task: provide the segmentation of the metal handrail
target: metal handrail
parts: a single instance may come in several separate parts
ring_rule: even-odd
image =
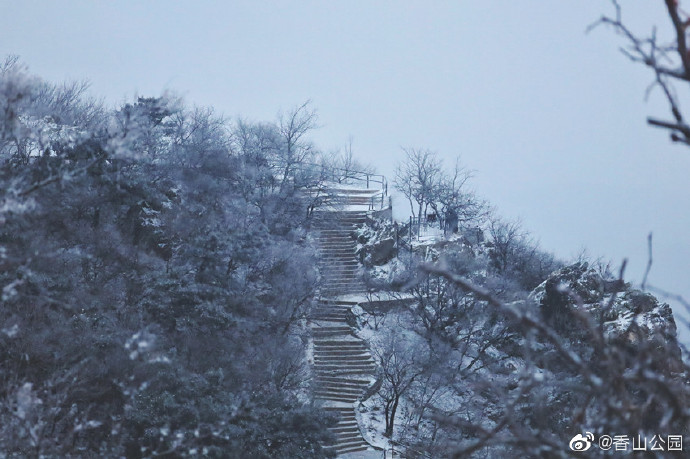
[[[319,168],[323,171],[328,171],[335,181],[339,183],[343,183],[343,181],[352,180],[366,183],[366,188],[368,188],[372,183],[380,185],[385,197],[387,195],[388,185],[386,177],[381,174],[376,174],[337,167],[329,166],[322,164],[303,162],[300,163],[296,163],[295,165],[301,168],[308,166]],[[336,172],[344,172],[344,175],[337,175]],[[282,166],[279,164],[275,164],[275,166]]]
[[[438,215],[435,219],[431,220],[426,216],[409,216],[409,238],[412,239],[413,237],[418,239],[421,235],[423,227],[426,230],[430,228],[444,229],[444,219]]]

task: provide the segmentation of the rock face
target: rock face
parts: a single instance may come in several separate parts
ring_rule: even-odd
[[[390,261],[397,255],[396,234],[399,229],[395,223],[385,220],[378,219],[368,221],[368,224],[361,227],[356,231],[355,236],[358,244],[357,253],[361,263],[368,267],[384,265]]]
[[[569,331],[576,333],[584,327],[582,320],[578,320],[574,313],[579,309],[589,312],[595,324],[602,323],[605,336],[609,341],[622,341],[632,345],[644,341],[656,340],[667,345],[671,343],[681,352],[675,343],[677,330],[672,311],[668,304],[659,302],[653,295],[633,288],[628,284],[613,280],[604,279],[600,273],[586,263],[576,263],[555,271],[531,293],[530,297],[538,305],[545,320],[552,326],[563,333]]]
[[[396,253],[395,240],[392,238],[387,238],[375,242],[371,247],[368,254],[370,262],[374,265],[381,265],[386,263],[394,257]]]

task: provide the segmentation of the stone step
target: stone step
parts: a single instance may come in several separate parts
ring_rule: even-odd
[[[353,256],[346,260],[342,260],[341,262],[337,262],[333,260],[324,260],[317,262],[317,266],[321,269],[332,269],[336,268],[336,269],[348,267],[358,267],[359,263],[353,254]]]
[[[350,284],[354,281],[360,281],[358,273],[344,274],[340,274],[333,274],[330,283],[333,284],[346,283]]]
[[[327,360],[320,359],[314,362],[315,367],[317,370],[334,369],[368,368],[372,368],[375,367],[373,360],[345,360],[341,359]]]
[[[347,317],[351,313],[349,308],[340,310],[334,309],[320,309],[311,311],[310,315],[315,316],[338,316]]]
[[[357,301],[338,300],[336,299],[319,299],[319,304],[325,304],[345,307],[346,306],[350,307],[359,304]]]
[[[361,433],[360,432],[357,432],[353,433],[348,433],[340,435],[336,435],[336,439],[335,444],[342,444],[351,442],[356,441],[362,441]]]
[[[322,354],[318,353],[320,354],[315,354],[315,362],[329,362],[327,363],[336,362],[372,362],[373,364],[373,359],[368,355],[364,354],[354,355],[330,354]]]
[[[312,309],[312,314],[336,314],[347,315],[351,311],[351,307],[347,306],[339,307],[332,305],[323,305],[321,304]]]
[[[323,370],[331,368],[336,369],[345,369],[368,368],[375,368],[375,363],[371,360],[319,360],[314,362],[314,367],[318,370]]]
[[[322,381],[314,381],[314,388],[330,388],[340,390],[342,390],[353,393],[356,392],[362,393],[370,384],[348,384],[340,382]]]
[[[350,406],[344,407],[333,407],[325,406],[327,407],[323,407],[323,410],[331,412],[336,412],[336,414],[345,415],[353,414],[351,415],[354,416],[354,407]]]
[[[327,388],[319,388],[314,391],[315,395],[320,395],[326,397],[326,398],[331,395],[341,397],[348,397],[353,398],[353,401],[363,395],[366,392],[361,388],[355,390],[341,391],[339,389]]]
[[[315,345],[326,346],[334,348],[341,345],[341,348],[352,348],[359,347],[357,348],[367,349],[366,345],[360,340],[322,340],[315,338]]]
[[[351,395],[360,395],[365,392],[366,386],[332,386],[330,385],[326,386],[316,385],[316,390],[324,390],[339,393]]]
[[[335,434],[346,434],[358,433],[360,432],[359,427],[355,419],[354,421],[349,421],[347,425],[337,425],[328,429],[331,432]]]
[[[362,440],[361,433],[358,431],[354,432],[345,432],[336,434],[336,442],[340,444],[356,440]]]
[[[347,315],[340,315],[334,314],[330,315],[326,314],[317,314],[319,315],[311,314],[310,319],[316,321],[321,321],[338,322],[347,323]]]
[[[322,274],[333,274],[343,272],[349,272],[356,273],[359,269],[359,264],[353,255],[347,260],[342,260],[342,262],[329,264],[324,263],[318,265]]]
[[[368,349],[359,347],[360,348],[337,348],[337,349],[325,347],[314,346],[315,357],[318,352],[319,356],[336,355],[341,355],[344,353],[348,355],[369,355]]]
[[[351,308],[344,308],[340,309],[334,308],[323,308],[319,307],[318,309],[312,310],[310,314],[313,316],[321,315],[325,315],[334,316],[334,315],[346,317],[351,313]]]
[[[328,370],[315,369],[315,374],[318,376],[322,375],[331,376],[352,376],[367,375],[371,375],[375,373],[375,369],[369,368],[354,368],[350,369]]]
[[[325,291],[330,292],[343,292],[346,294],[348,294],[360,291],[365,291],[365,286],[357,282],[353,281],[351,282],[339,283],[335,285],[332,285],[326,288],[325,287]]]
[[[335,371],[342,370],[375,370],[376,366],[371,362],[314,362],[314,368],[318,371],[327,371],[331,370]]]
[[[330,210],[320,211],[316,210],[313,214],[312,218],[318,222],[340,222],[345,221],[351,219],[361,219],[366,220],[367,215],[367,211],[360,210],[346,211],[336,211]]]
[[[335,446],[335,450],[337,455],[354,452],[364,451],[368,449],[368,445],[362,440],[361,440],[354,442],[356,441],[345,443],[339,443]]]
[[[366,222],[366,216],[360,216],[356,215],[336,217],[323,217],[315,215],[312,219],[312,227],[318,230],[322,230],[325,228],[347,228],[354,224],[361,224]]]
[[[361,452],[369,450],[369,448],[367,444],[363,444],[362,446],[356,447],[341,448],[337,447],[335,449],[336,455],[341,455],[345,454]]]
[[[352,188],[329,188],[329,192],[333,192],[349,194],[362,194],[367,193],[376,194],[382,191],[378,189],[368,188],[350,189]],[[334,185],[337,186],[339,185]]]
[[[345,365],[341,364],[335,365],[315,364],[314,367],[316,374],[330,374],[341,375],[346,373],[349,374],[373,374],[375,371],[375,365],[369,365],[358,364]]]
[[[368,348],[361,346],[324,346],[319,343],[315,343],[313,348],[316,356],[316,352],[320,356],[336,356],[340,355],[347,356],[351,356],[364,354],[369,355]]]
[[[329,289],[324,289],[323,292],[328,293],[335,295],[343,295],[366,294],[367,292],[366,288],[362,286],[357,288],[339,289],[335,288]]]
[[[320,303],[320,302],[312,307],[312,311],[327,311],[339,313],[345,313],[350,312],[353,306],[347,305],[341,305],[325,303]]]
[[[330,429],[336,429],[340,428],[349,429],[353,428],[358,430],[359,428],[354,411],[351,413],[337,413],[333,412],[332,414],[337,414],[339,421],[336,426],[335,426]]]
[[[324,273],[324,278],[336,280],[343,279],[357,279],[359,276],[357,272],[353,271],[351,272],[328,273]]]
[[[340,305],[324,303],[318,303],[312,307],[312,311],[328,311],[338,313],[347,313],[351,310],[353,306],[347,305]]]
[[[357,279],[350,279],[346,280],[340,280],[337,282],[331,282],[325,289],[330,291],[335,290],[348,291],[353,289],[364,288],[364,285]]]
[[[336,270],[325,270],[321,273],[326,277],[349,276],[358,276],[358,270],[355,266],[347,268],[343,268]]]
[[[327,400],[341,402],[352,403],[356,401],[363,393],[358,394],[342,393],[338,393],[330,391],[323,390],[314,391],[314,397],[320,400]]]
[[[361,356],[365,357],[370,358],[369,352],[365,349],[360,348],[356,349],[332,349],[314,348],[315,356],[324,357],[335,357],[339,356],[346,357],[350,357]]]
[[[314,397],[315,399],[324,400],[334,401],[338,402],[353,403],[358,400],[358,396],[339,395],[319,393],[320,392],[315,392]]]
[[[315,359],[314,364],[316,369],[323,369],[332,368],[336,369],[365,368],[375,368],[375,363],[371,360],[345,360],[341,358],[336,358],[332,360]]]
[[[321,352],[315,348],[314,351],[315,352],[314,356],[321,358],[328,357],[332,357],[336,359],[345,357],[350,356],[360,356],[369,358],[373,363],[373,360],[367,351],[363,349],[359,349],[345,350],[346,355],[340,354],[327,353]]]
[[[359,425],[353,410],[352,413],[337,413],[333,412],[332,414],[337,414],[339,421],[334,427],[329,428],[329,430],[336,429],[340,429],[359,430]],[[348,404],[348,406],[353,406],[352,404]]]
[[[347,385],[335,383],[315,383],[315,390],[335,392],[335,393],[350,394],[361,395],[366,387],[367,386],[361,385]]]
[[[344,321],[351,315],[351,311],[347,310],[337,311],[327,311],[312,311],[309,315],[312,317],[341,317]]]
[[[331,377],[326,376],[321,378],[317,378],[318,381],[326,381],[347,384],[359,384],[368,386],[371,382],[369,380],[359,379],[351,379],[347,378]],[[339,409],[339,407],[327,407],[332,408]]]
[[[348,328],[347,330],[341,330],[337,329],[329,330],[319,330],[318,332],[316,328],[313,332],[314,337],[333,337],[345,335],[352,335],[352,330]]]
[[[326,335],[334,335],[345,334],[349,335],[352,334],[352,329],[348,326],[336,324],[333,326],[327,326],[323,325],[320,327],[316,327],[312,329],[314,338],[320,338]]]
[[[360,350],[358,349],[346,355],[338,354],[324,354],[322,353],[318,355],[319,359],[329,358],[333,358],[335,360],[344,358],[349,357],[362,357],[368,359],[366,360],[372,362],[375,360],[370,357],[367,352],[366,355],[364,350]],[[314,355],[315,359],[317,356],[315,353]],[[313,352],[318,352],[318,349]],[[325,360],[320,360],[323,361]]]

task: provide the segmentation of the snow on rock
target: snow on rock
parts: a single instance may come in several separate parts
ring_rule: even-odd
[[[606,336],[610,341],[623,339],[632,344],[641,339],[650,339],[659,336],[666,340],[670,339],[675,340],[676,334],[676,326],[670,306],[665,303],[660,303],[653,295],[633,288],[628,284],[618,280],[607,279],[594,268],[583,262],[578,262],[555,271],[530,294],[530,299],[536,303],[545,319],[556,329],[565,330],[574,326],[584,327],[581,321],[577,320],[573,312],[579,309],[589,312],[595,321],[602,319]]]

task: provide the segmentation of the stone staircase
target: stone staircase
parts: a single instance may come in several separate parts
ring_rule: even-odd
[[[358,274],[358,264],[355,254],[356,244],[352,236],[355,225],[365,223],[367,210],[344,210],[340,209],[316,210],[313,215],[312,230],[316,236],[320,253],[319,267],[324,280],[320,300],[311,313],[314,360],[314,396],[323,403],[325,409],[337,413],[339,421],[332,429],[336,441],[330,446],[339,457],[364,457],[368,454],[374,454],[374,449],[363,439],[356,417],[355,404],[372,382],[372,377],[375,371],[375,364],[364,342],[355,336],[348,320],[351,308],[358,302],[346,299],[348,295],[365,293],[365,287]],[[337,190],[345,206],[362,208],[371,201],[370,193],[359,193],[355,190]]]
[[[371,383],[370,377],[375,373],[375,364],[364,342],[354,335],[348,321],[351,307],[357,302],[332,299],[321,300],[312,313],[312,331],[313,335],[315,398],[323,401],[326,410],[333,411],[339,415],[339,422],[330,430],[335,434],[336,440],[332,446],[337,455],[367,451],[371,447],[363,440],[356,418],[354,404]]]
[[[316,232],[320,257],[319,258],[319,267],[324,279],[324,289],[321,293],[322,297],[330,297],[340,295],[364,293],[365,287],[358,274],[358,263],[355,256],[356,244],[352,236],[355,226],[364,223],[366,219],[366,211],[314,211],[312,230]]]

